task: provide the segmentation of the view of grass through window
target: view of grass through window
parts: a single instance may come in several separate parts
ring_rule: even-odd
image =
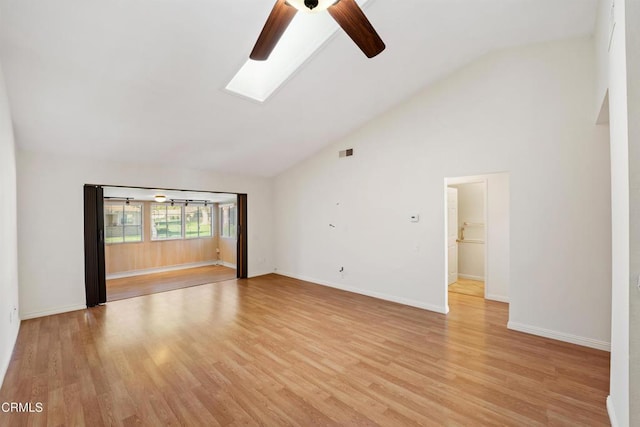
[[[185,238],[209,237],[212,236],[212,210],[210,206],[198,205],[185,206]]]
[[[110,244],[114,243],[137,242],[142,242],[142,211],[143,207],[141,203],[130,203],[128,204],[124,201],[107,201],[104,206],[105,243]]]
[[[151,204],[151,239],[155,240],[178,239],[182,238],[182,206],[177,205],[173,206],[166,204]]]

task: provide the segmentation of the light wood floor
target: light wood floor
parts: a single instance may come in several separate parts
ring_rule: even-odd
[[[507,330],[507,304],[451,293],[449,303],[454,308],[448,316],[269,274],[253,279],[227,281],[109,303],[102,307],[24,321],[0,396],[0,401],[44,402],[45,412],[29,414],[0,414],[1,426],[42,425],[94,426],[107,425],[176,425],[199,426],[236,425],[374,425],[399,426],[434,425],[476,426],[483,425],[535,426],[546,425],[587,426],[609,425],[604,402],[608,393],[609,354],[600,351]]]
[[[201,267],[166,272],[149,274],[109,280],[106,281],[107,293],[107,301],[114,301],[144,295],[146,295],[198,285],[213,283],[236,278],[236,270],[223,266],[205,266]]]
[[[484,282],[482,281],[472,280],[468,279],[458,278],[457,282],[454,283],[448,286],[449,293],[451,292],[480,297],[484,298],[485,294]]]

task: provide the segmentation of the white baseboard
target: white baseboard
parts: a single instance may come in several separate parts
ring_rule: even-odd
[[[479,276],[464,274],[458,274],[458,277],[461,278],[470,280],[481,281],[485,282],[485,277],[483,276]]]
[[[409,306],[445,314],[448,312],[448,307],[442,307],[405,298],[367,290],[343,285],[309,277],[281,271],[277,271],[276,274],[309,282],[315,284],[334,288],[387,301],[398,303]]]
[[[83,310],[87,308],[86,304],[77,304],[73,305],[53,308],[45,310],[40,311],[21,314],[21,320],[25,320],[30,319],[42,317],[74,311]]]
[[[611,395],[608,395],[606,401],[606,406],[611,425],[613,427],[618,427],[619,425],[615,412],[615,409],[613,404]]]
[[[226,267],[235,269],[238,267],[236,266],[238,265],[223,261],[219,261],[218,264]]]
[[[10,338],[10,342],[5,355],[4,353],[4,358],[0,367],[0,388],[2,387],[12,356],[13,351],[16,343],[19,332],[20,326],[20,319],[18,319],[18,325]]]
[[[507,325],[508,329],[540,336],[579,345],[606,351],[610,351],[610,343],[607,342],[560,332],[523,324],[515,322],[509,321]]]
[[[502,296],[498,295],[488,294],[485,297],[485,299],[495,301],[506,303],[509,303],[509,298],[507,297]]]
[[[174,271],[185,269],[201,267],[221,264],[222,265],[226,264],[220,261],[213,260],[211,261],[207,261],[194,263],[184,264],[162,267],[129,271],[125,272],[109,274],[105,275],[107,280],[138,276],[142,275],[165,272]],[[231,268],[235,268],[235,264],[234,266]]]
[[[271,270],[264,270],[262,271],[257,271],[249,273],[248,278],[253,278],[267,275],[272,274],[279,274]]]

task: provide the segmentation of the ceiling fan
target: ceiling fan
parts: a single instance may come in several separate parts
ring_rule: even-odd
[[[363,52],[367,57],[371,58],[377,55],[385,49],[385,45],[355,0],[277,0],[250,55],[251,60],[263,61],[267,59],[292,20],[298,11],[303,11],[311,13],[316,13],[326,10],[337,22]]]

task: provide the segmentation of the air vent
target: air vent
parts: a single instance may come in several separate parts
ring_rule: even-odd
[[[339,156],[340,158],[344,157],[348,157],[353,156],[353,149],[346,149],[348,150],[343,150],[339,152]]]

